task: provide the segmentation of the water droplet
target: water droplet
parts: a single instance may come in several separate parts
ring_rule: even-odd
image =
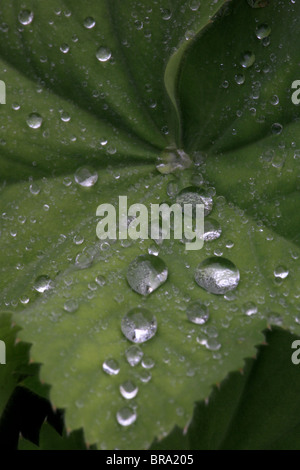
[[[196,210],[196,204],[204,204],[204,216],[208,215],[212,210],[213,204],[213,200],[211,195],[206,191],[197,187],[192,186],[182,190],[179,194],[176,199],[176,203],[182,204],[192,204],[194,210]]]
[[[246,303],[245,303],[242,308],[243,313],[248,316],[251,316],[256,314],[258,310],[256,304],[250,301]]]
[[[61,116],[61,120],[64,122],[69,122],[71,118],[69,114],[66,112],[62,112]]]
[[[289,270],[285,267],[283,266],[279,266],[274,270],[274,274],[275,278],[283,279],[287,278],[289,274]]]
[[[152,376],[150,372],[145,370],[140,372],[139,377],[140,381],[144,383],[148,383],[151,380]]]
[[[221,258],[211,257],[200,263],[196,269],[195,274],[195,280],[199,286],[211,293],[218,294],[224,294],[229,291],[235,289],[238,285],[240,278],[239,270],[237,268],[232,262],[225,258]]]
[[[60,47],[60,51],[65,54],[68,53],[70,48],[68,44],[67,43],[63,43]]]
[[[136,292],[142,295],[147,295],[151,293],[164,283],[167,279],[168,275],[168,270],[166,265],[162,259],[157,256],[151,255],[140,255],[134,260],[130,264],[128,268],[127,275],[127,280],[131,288]]]
[[[84,27],[88,29],[92,29],[95,26],[96,22],[93,17],[89,17],[85,18],[85,19],[83,23]]]
[[[209,318],[209,314],[208,309],[200,300],[195,300],[197,301],[190,302],[186,310],[186,314],[189,321],[196,324],[203,324],[207,322]]]
[[[142,358],[144,353],[143,352],[140,348],[139,346],[132,346],[128,348],[125,353],[128,363],[133,367],[139,364]]]
[[[234,78],[235,78],[235,80],[238,85],[242,85],[245,81],[245,75],[243,74],[236,74]]]
[[[154,367],[155,363],[155,362],[151,357],[147,356],[145,356],[142,360],[141,364],[143,368],[148,369],[150,369]]]
[[[52,284],[51,280],[48,276],[42,275],[35,280],[34,285],[34,289],[39,292],[42,293],[52,288]]]
[[[120,385],[120,392],[122,396],[126,399],[132,399],[136,396],[138,392],[138,387],[131,381],[129,380]]]
[[[283,127],[280,123],[274,123],[271,128],[272,134],[276,135],[280,135],[282,133]]]
[[[269,36],[271,32],[271,27],[270,27],[266,24],[260,24],[256,29],[256,37],[261,40]]]
[[[219,350],[221,348],[221,344],[217,339],[213,338],[208,338],[205,344],[205,345],[208,350],[215,351]]]
[[[19,12],[18,18],[19,22],[23,25],[28,25],[32,22],[34,17],[34,13],[32,11],[28,10],[23,10]]]
[[[40,192],[40,188],[37,183],[34,183],[30,184],[30,189],[29,187],[31,194],[36,195],[38,195]]]
[[[136,411],[131,408],[127,407],[125,407],[123,408],[117,412],[116,417],[117,420],[120,425],[125,427],[130,425],[134,423],[135,422],[137,418],[137,414]]]
[[[104,47],[101,47],[97,50],[96,55],[97,59],[101,62],[107,62],[111,57],[111,52],[108,48]]]
[[[75,173],[74,178],[76,183],[83,187],[89,187],[94,186],[98,179],[98,173],[94,170],[90,168],[86,167],[80,167]]]
[[[189,6],[192,11],[197,11],[199,9],[200,5],[200,0],[190,0]]]
[[[274,312],[270,312],[268,316],[268,322],[271,326],[271,324],[278,326],[281,326],[283,322],[283,320],[281,316],[278,313]]]
[[[204,232],[203,237],[205,241],[212,241],[220,237],[222,230],[220,225],[219,222],[214,219],[205,219],[204,224]]]
[[[183,170],[191,166],[192,162],[188,154],[182,149],[166,148],[161,154],[158,159],[158,163],[157,163],[156,167],[159,172],[163,174],[169,174],[174,172],[177,170]]]
[[[163,20],[167,20],[166,21],[170,19],[172,15],[171,11],[168,9],[161,9],[161,12]]]
[[[120,369],[119,363],[114,359],[113,358],[109,358],[103,362],[102,368],[104,372],[105,372],[109,375],[116,375],[119,373]]]
[[[135,343],[142,343],[149,340],[156,334],[157,328],[157,322],[155,316],[151,312],[146,309],[137,307],[129,311],[123,318],[121,324],[121,329],[125,337],[129,340]]]
[[[31,113],[28,117],[26,121],[27,125],[31,128],[33,129],[37,129],[41,127],[43,120],[43,119],[39,114],[35,113]]]
[[[100,275],[98,275],[95,279],[95,281],[98,285],[102,287],[103,286],[106,284],[106,280],[104,276]]]
[[[240,59],[240,63],[243,68],[248,68],[252,66],[254,64],[255,60],[255,56],[252,52],[248,51],[247,51],[242,54]]]
[[[78,301],[75,299],[70,299],[66,301],[64,305],[64,310],[70,313],[74,313],[78,308]]]
[[[81,269],[85,269],[91,266],[91,265],[93,261],[93,256],[87,253],[83,252],[77,255],[75,259],[75,264],[77,268]]]

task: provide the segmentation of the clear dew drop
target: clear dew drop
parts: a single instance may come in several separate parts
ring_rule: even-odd
[[[269,36],[271,32],[271,27],[266,24],[262,24],[258,26],[257,26],[255,34],[258,39],[261,40]]]
[[[38,184],[36,183],[31,183],[29,189],[31,194],[35,195],[35,196],[39,194],[40,192],[40,188]]]
[[[119,373],[120,369],[119,363],[114,359],[113,358],[109,358],[103,362],[102,367],[103,371],[109,375],[116,375]]]
[[[232,262],[225,258],[219,257],[211,257],[200,263],[196,269],[195,274],[195,280],[198,285],[211,293],[222,295],[231,290],[235,289],[238,285],[240,278],[239,270],[237,268]]]
[[[92,17],[86,17],[84,20],[83,24],[86,29],[91,29],[95,26],[96,22],[94,18]]]
[[[289,274],[289,270],[285,267],[283,266],[279,266],[274,270],[274,274],[275,278],[283,279],[287,278]]]
[[[268,319],[268,323],[271,325],[281,326],[283,323],[283,321],[282,316],[275,312],[271,312],[270,314],[269,312],[267,319]]]
[[[98,285],[102,287],[103,286],[106,284],[106,280],[104,276],[100,275],[98,275],[95,279],[95,281]]]
[[[255,57],[254,53],[250,52],[251,51],[247,51],[242,54],[240,59],[240,63],[243,68],[247,68],[251,67],[254,63],[255,61]]]
[[[250,302],[246,302],[242,307],[242,310],[245,315],[247,316],[251,316],[257,314],[258,310],[257,307],[254,302],[248,301]]]
[[[219,350],[221,347],[221,343],[215,338],[208,338],[206,341],[205,345],[208,350],[215,351]]]
[[[204,233],[203,235],[204,241],[212,241],[219,238],[221,235],[222,231],[221,226],[217,220],[213,219],[205,219],[204,224]]]
[[[94,170],[88,167],[79,167],[75,173],[74,178],[76,183],[83,187],[89,188],[95,185],[98,179],[98,173]]]
[[[85,269],[91,266],[93,259],[92,255],[88,254],[89,253],[82,252],[77,255],[75,259],[75,266],[79,269]]]
[[[130,264],[128,268],[127,275],[127,280],[131,288],[136,292],[142,295],[147,295],[151,293],[164,283],[167,279],[168,275],[168,270],[166,265],[162,259],[157,256],[151,255],[141,255],[136,258]]]
[[[143,352],[139,346],[136,346],[132,345],[126,350],[125,355],[128,362],[130,366],[134,367],[140,363],[144,353]]]
[[[37,129],[40,128],[43,122],[43,118],[37,113],[31,113],[27,118],[26,122],[29,127],[33,129]]]
[[[272,134],[276,135],[280,135],[282,133],[283,127],[280,123],[274,123],[271,128]]]
[[[184,150],[180,149],[175,149],[170,147],[165,149],[161,154],[158,159],[158,163],[157,163],[156,167],[159,172],[163,174],[169,174],[179,170],[183,170],[190,167],[192,163],[192,161],[189,156]]]
[[[136,307],[125,314],[122,320],[121,325],[121,329],[125,337],[130,341],[137,343],[142,343],[151,339],[156,334],[157,328],[157,321],[155,316],[149,311],[147,309]]]
[[[197,11],[199,9],[200,5],[200,0],[190,0],[189,5],[190,9],[193,11]]]
[[[37,292],[42,293],[51,289],[52,285],[51,279],[47,276],[46,275],[42,275],[38,277],[37,278],[34,283],[34,288]]]
[[[135,422],[137,418],[137,414],[135,410],[129,407],[125,407],[123,408],[117,412],[116,417],[117,421],[121,426],[126,427],[131,425]]]
[[[234,78],[235,78],[235,82],[239,85],[240,85],[244,84],[245,80],[245,75],[243,74],[236,74]]]
[[[60,47],[60,51],[65,54],[69,52],[70,48],[68,44],[67,43],[63,43]]]
[[[204,190],[197,187],[192,186],[187,188],[186,188],[181,191],[176,198],[176,203],[182,204],[192,204],[194,212],[196,209],[196,204],[204,204],[204,216],[208,215],[212,210],[213,206],[213,201],[212,197],[209,192]]]
[[[120,385],[120,392],[121,394],[124,398],[129,400],[135,398],[138,392],[138,388],[132,381],[128,380]]]
[[[161,13],[162,17],[163,20],[168,21],[172,16],[172,14],[170,10],[168,9],[161,9]]]
[[[111,57],[111,51],[107,48],[102,46],[102,47],[99,48],[96,53],[96,58],[101,62],[107,62]]]
[[[19,12],[18,19],[21,24],[25,26],[30,24],[31,23],[32,23],[34,17],[34,13],[32,11],[28,10],[23,10]]]
[[[68,299],[64,304],[64,310],[69,313],[74,313],[78,308],[78,301],[75,299]]]
[[[200,301],[202,300],[197,300],[189,303],[186,310],[186,314],[189,321],[196,324],[204,324],[208,321],[209,317],[209,313],[208,308]]]
[[[154,367],[155,363],[155,362],[151,357],[147,356],[143,357],[141,364],[144,369],[150,369]]]

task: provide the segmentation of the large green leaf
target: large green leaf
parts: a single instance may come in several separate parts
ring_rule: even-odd
[[[293,350],[290,345],[299,339],[285,331],[275,328],[273,332],[269,331],[266,336],[267,344],[259,348],[257,359],[247,360],[246,366],[242,373],[238,372],[232,373],[221,383],[219,388],[215,387],[208,401],[196,404],[193,419],[187,432],[183,433],[181,429],[176,429],[166,438],[160,442],[155,442],[151,448],[158,449],[204,449],[208,450],[225,449],[294,450],[300,448],[299,429],[299,405],[300,379],[298,365],[292,363],[291,357]]]
[[[99,448],[140,448],[149,446],[155,436],[162,437],[176,425],[184,426],[191,417],[194,401],[208,396],[212,384],[220,382],[229,371],[242,367],[244,358],[255,354],[255,345],[263,340],[262,331],[267,324],[275,321],[296,331],[297,297],[299,293],[298,248],[295,244],[296,222],[274,224],[274,217],[279,220],[278,205],[293,206],[297,160],[290,157],[284,166],[276,164],[277,158],[259,167],[258,158],[262,151],[278,149],[278,153],[297,148],[297,135],[291,137],[292,129],[297,127],[296,108],[291,103],[281,136],[270,134],[270,126],[279,120],[277,107],[268,108],[266,123],[257,123],[249,115],[235,137],[230,130],[238,109],[254,107],[248,95],[259,75],[266,76],[255,67],[245,71],[247,81],[240,88],[234,82],[225,90],[221,85],[224,79],[218,72],[221,63],[230,80],[238,68],[235,63],[239,54],[256,46],[257,61],[271,62],[272,76],[278,74],[280,86],[275,89],[281,104],[289,92],[292,70],[296,72],[297,54],[282,34],[291,16],[297,19],[290,28],[296,45],[299,5],[251,10],[247,2],[235,1],[232,9],[220,10],[225,2],[203,1],[198,7],[174,2],[92,1],[83,7],[77,2],[28,2],[27,8],[34,12],[34,20],[24,27],[17,21],[22,2],[14,2],[14,9],[9,8],[10,0],[2,3],[3,27],[0,49],[3,77],[7,84],[7,105],[0,108],[3,124],[1,158],[2,251],[1,256],[1,306],[15,310],[15,321],[23,328],[20,338],[32,343],[31,359],[42,363],[41,379],[51,385],[50,399],[56,407],[65,408],[67,429],[84,428],[87,442],[97,444]],[[168,282],[144,299],[129,288],[126,279],[127,266],[138,254],[146,254],[153,241],[106,244],[96,240],[96,207],[103,202],[117,203],[118,195],[128,195],[128,203],[174,202],[168,184],[177,185],[179,190],[202,182],[199,172],[205,172],[212,195],[216,191],[213,217],[222,224],[222,237],[219,242],[208,243],[198,252],[187,252],[179,241],[165,241],[158,249],[169,270]],[[141,367],[131,368],[123,356],[130,343],[122,336],[120,326],[123,315],[137,305],[145,306],[156,315],[159,327],[156,336],[143,346],[144,353],[155,361],[150,382],[144,382],[149,372]],[[241,281],[235,293],[217,297],[198,287],[193,275],[199,262],[215,254],[229,258],[240,269]],[[157,158],[165,148],[183,143],[186,151],[195,157],[197,166],[180,174],[163,176],[154,168]],[[117,422],[115,413],[126,404],[119,392],[119,385],[130,378],[140,386],[135,402],[138,418],[132,426],[123,429]],[[206,302],[210,311],[209,329],[187,322],[185,310],[189,302],[196,299]],[[92,188],[82,188],[74,182],[74,171],[86,164],[98,171],[98,181]],[[272,22],[271,45],[263,47],[253,35],[258,22]],[[33,286],[38,275],[50,276],[54,287],[43,294],[34,292]],[[119,361],[121,368],[119,375],[107,376],[100,366],[109,356]],[[44,117],[40,129],[31,129],[25,121],[33,111]],[[200,344],[206,334],[219,335],[213,342],[222,348],[214,352]],[[289,276],[281,282],[275,281],[273,270],[282,265],[289,269]],[[106,62],[96,61],[96,51],[101,47],[108,48],[113,56]],[[85,269],[78,269],[75,260],[81,251],[90,259]],[[64,310],[64,303],[75,299],[80,307],[73,314]],[[263,91],[268,97],[275,93],[273,81],[265,79]],[[95,19],[96,25],[89,30],[82,25],[88,15]],[[247,179],[251,175],[256,199],[252,203]],[[257,313],[248,317],[249,302],[256,304]],[[94,281],[99,274],[107,280],[101,287]],[[261,94],[256,107],[262,106],[266,96]],[[219,16],[215,24],[209,20],[218,12]],[[288,72],[285,63],[287,53],[289,57]],[[264,206],[257,210],[257,201]],[[263,189],[268,180],[269,190]]]

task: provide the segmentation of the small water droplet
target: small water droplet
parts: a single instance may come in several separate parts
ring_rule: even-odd
[[[70,299],[66,301],[64,305],[64,310],[68,312],[68,313],[72,313],[76,311],[78,308],[78,301],[75,299]]]
[[[280,123],[274,123],[271,128],[272,134],[276,135],[280,135],[282,133],[283,127]]]
[[[283,266],[279,266],[274,270],[274,274],[275,278],[283,279],[287,278],[289,274],[289,270],[285,267]]]
[[[235,77],[234,77],[237,84],[240,85],[244,84],[245,80],[245,75],[243,74],[236,74]]]
[[[168,9],[161,9],[161,12],[163,20],[167,21],[168,20],[171,18],[172,14],[170,10]]]
[[[120,385],[120,392],[121,394],[124,398],[129,400],[135,398],[138,392],[138,388],[132,381],[128,380]]]
[[[30,185],[30,193],[34,195],[38,195],[40,192],[40,188],[38,184],[37,183],[33,183],[31,184]]]
[[[86,167],[80,167],[75,173],[74,178],[76,183],[83,187],[89,187],[94,186],[98,179],[98,173],[94,170],[90,168]]]
[[[63,43],[60,47],[60,51],[65,54],[68,53],[70,48],[68,44],[67,43]]]
[[[97,50],[96,55],[97,59],[101,62],[107,62],[111,57],[111,52],[108,48],[104,47],[101,47]]]
[[[133,367],[139,364],[142,358],[144,353],[143,352],[139,346],[135,346],[133,345],[128,348],[125,353],[128,363]]]
[[[42,275],[38,277],[37,278],[34,283],[34,289],[38,292],[43,293],[48,290],[52,288],[52,284],[51,280],[48,276]]]
[[[176,198],[176,203],[182,204],[192,204],[194,210],[196,210],[196,204],[204,204],[204,216],[208,215],[212,210],[213,206],[213,201],[212,197],[209,192],[199,188],[191,186],[191,187],[186,188],[181,191]]]
[[[189,321],[196,324],[204,324],[208,321],[209,317],[209,315],[208,308],[200,301],[202,300],[197,300],[189,303],[186,310],[186,314]]]
[[[155,362],[151,357],[147,356],[145,356],[142,360],[141,364],[143,368],[148,369],[150,369],[154,367],[155,363]]]
[[[256,32],[256,37],[261,40],[269,36],[271,32],[271,27],[266,24],[262,24],[258,26],[257,25]]]
[[[61,117],[60,117],[63,122],[69,122],[71,118],[69,114],[66,112],[62,112]]]
[[[102,287],[103,286],[106,284],[106,280],[104,276],[100,275],[98,275],[95,279],[95,281],[98,285]]]
[[[221,344],[217,339],[213,338],[208,338],[205,344],[205,345],[208,350],[215,351],[219,350],[221,348]]]
[[[96,22],[93,17],[88,17],[86,18],[85,18],[83,23],[84,27],[88,29],[92,29],[95,26]]]
[[[151,255],[141,255],[131,262],[128,268],[127,275],[127,280],[131,288],[136,292],[142,295],[147,295],[151,293],[164,283],[167,279],[168,275],[168,270],[166,265],[162,259],[157,256]]]
[[[274,312],[270,312],[268,316],[268,323],[271,325],[281,326],[283,322],[283,320],[281,316],[278,313]]]
[[[19,12],[18,18],[19,22],[23,25],[28,25],[32,22],[34,17],[34,13],[32,11],[28,10],[23,10]]]
[[[192,11],[197,11],[199,9],[200,5],[200,0],[190,0],[189,6]]]
[[[211,257],[200,263],[196,269],[195,274],[195,280],[199,286],[211,293],[218,294],[224,294],[229,291],[235,289],[238,285],[240,278],[239,270],[237,268],[232,262],[225,258]]]
[[[77,255],[75,259],[75,264],[77,268],[81,269],[85,269],[91,266],[91,265],[93,261],[93,256],[85,252],[82,252]]]
[[[135,343],[142,343],[149,340],[156,334],[157,328],[157,322],[155,316],[151,312],[146,309],[137,307],[129,311],[123,318],[121,324],[121,329],[125,337],[129,340]]]
[[[41,127],[43,120],[43,119],[39,114],[35,113],[31,113],[28,117],[26,121],[27,125],[31,128],[33,129],[37,129]]]
[[[103,363],[102,367],[103,371],[109,375],[116,375],[119,373],[120,369],[119,363],[114,359],[112,358],[106,359]]]
[[[240,63],[243,68],[247,68],[251,67],[254,63],[255,61],[255,57],[254,53],[250,52],[251,51],[247,51],[242,54],[240,59]]]
[[[131,408],[127,407],[125,407],[123,408],[117,412],[116,417],[117,420],[120,425],[125,427],[128,426],[132,425],[136,420],[137,419],[137,415],[136,411]]]
[[[254,302],[249,301],[243,305],[242,310],[245,315],[250,316],[257,314],[258,309]]]
[[[220,225],[219,222],[214,219],[205,219],[204,224],[204,233],[203,235],[204,241],[212,241],[220,237],[222,230]]]

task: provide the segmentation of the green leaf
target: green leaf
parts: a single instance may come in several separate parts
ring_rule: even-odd
[[[259,347],[257,360],[247,360],[246,366],[242,373],[236,372],[229,375],[227,379],[223,381],[218,389],[215,387],[208,401],[199,403],[195,407],[193,419],[187,433],[183,434],[179,429],[173,431],[173,436],[176,434],[179,445],[185,443],[185,449],[199,449],[214,450],[218,449],[265,450],[294,450],[300,448],[299,431],[299,398],[300,386],[298,366],[292,363],[291,357],[293,350],[290,345],[298,338],[285,331],[276,328],[266,334],[267,345]],[[180,449],[183,447],[171,447],[175,442],[170,440],[171,436],[158,443],[154,443],[152,449]]]
[[[64,432],[62,436],[58,434],[54,428],[46,422],[41,427],[39,444],[38,446],[30,441],[24,438],[20,438],[18,450],[86,450],[83,439],[82,432],[78,431],[74,431],[68,435]]]
[[[277,109],[266,112],[268,123],[258,123],[249,115],[236,139],[228,129],[236,111],[245,102],[256,75],[250,76],[242,89],[229,96],[230,89],[223,89],[217,72],[221,63],[231,64],[230,73],[234,76],[236,55],[255,44],[255,17],[266,22],[265,15],[272,11],[272,41],[270,46],[257,45],[266,61],[272,52],[279,57],[272,62],[272,72],[282,74],[278,95],[282,103],[290,83],[289,70],[296,70],[297,54],[290,52],[288,73],[284,61],[290,44],[282,40],[282,27],[300,8],[296,5],[251,10],[246,2],[233,2],[233,9],[223,8],[224,2],[202,1],[197,11],[178,1],[142,5],[135,2],[89,2],[88,7],[68,2],[28,2],[27,7],[35,13],[32,23],[22,26],[17,22],[22,2],[15,2],[12,10],[8,0],[1,6],[4,22],[0,52],[4,80],[7,84],[7,105],[0,108],[3,121],[1,160],[2,247],[1,258],[1,306],[15,309],[15,322],[23,328],[19,338],[32,344],[31,359],[41,364],[41,380],[51,386],[50,398],[54,406],[66,409],[66,427],[72,430],[83,427],[87,443],[97,443],[98,448],[146,448],[157,437],[165,436],[175,425],[185,426],[190,419],[194,402],[208,396],[212,385],[221,381],[228,372],[243,367],[244,358],[255,355],[255,346],[263,341],[263,329],[273,321],[298,332],[296,320],[299,285],[294,223],[274,226],[274,217],[278,218],[277,201],[294,182],[295,158],[285,167],[259,166],[254,150],[276,118]],[[154,241],[103,243],[96,238],[96,207],[102,203],[118,204],[118,195],[128,195],[128,203],[174,202],[168,183],[181,189],[202,184],[201,172],[205,174],[215,204],[212,216],[221,223],[222,237],[197,252],[188,252],[179,240],[166,240],[159,248],[159,256],[166,263],[169,273],[167,282],[145,298],[131,290],[126,280],[128,265],[139,255],[147,253]],[[121,333],[121,320],[128,311],[137,306],[145,307],[157,317],[158,331],[154,338],[142,346],[144,354],[156,363],[150,373],[141,366],[130,367],[124,356],[129,343]],[[222,254],[239,268],[241,278],[238,289],[224,296],[210,294],[195,284],[194,273],[199,263],[209,257]],[[156,159],[170,147],[181,148],[181,133],[185,151],[195,157],[196,167],[173,175],[161,175],[155,168]],[[200,299],[210,310],[208,328],[187,322],[186,309],[190,301]],[[94,187],[84,188],[74,182],[74,172],[81,166],[89,166],[99,175]],[[117,412],[126,405],[137,407],[137,421],[126,429],[115,420]],[[120,396],[119,387],[126,380],[133,380],[140,388],[133,405]],[[250,167],[261,177],[253,182],[259,202],[270,201],[259,212],[249,195],[247,173]],[[108,377],[101,366],[110,356],[120,363],[120,374]],[[281,149],[285,128],[281,136],[270,135],[264,142],[264,149]],[[35,292],[34,287],[38,276],[47,276],[51,281],[50,288],[43,293]],[[38,113],[43,119],[41,127],[34,130],[25,123],[31,113]],[[274,269],[282,265],[289,269],[289,277],[279,282],[274,277]],[[96,54],[101,46],[111,51],[111,58],[105,62],[97,61]],[[91,15],[97,23],[92,29],[84,28],[83,21]],[[76,259],[82,252],[87,266],[80,270]],[[190,28],[196,34],[195,40],[183,42]],[[71,312],[66,303],[72,300],[78,302],[78,309]],[[269,178],[271,182],[265,200],[263,185]],[[210,334],[215,350],[205,349]],[[239,163],[247,144],[247,163]],[[209,154],[203,164],[199,151]],[[96,281],[97,276],[105,277],[105,284]],[[215,26],[210,19],[219,12]],[[296,108],[290,103],[292,119]],[[297,38],[297,27],[291,28]]]

